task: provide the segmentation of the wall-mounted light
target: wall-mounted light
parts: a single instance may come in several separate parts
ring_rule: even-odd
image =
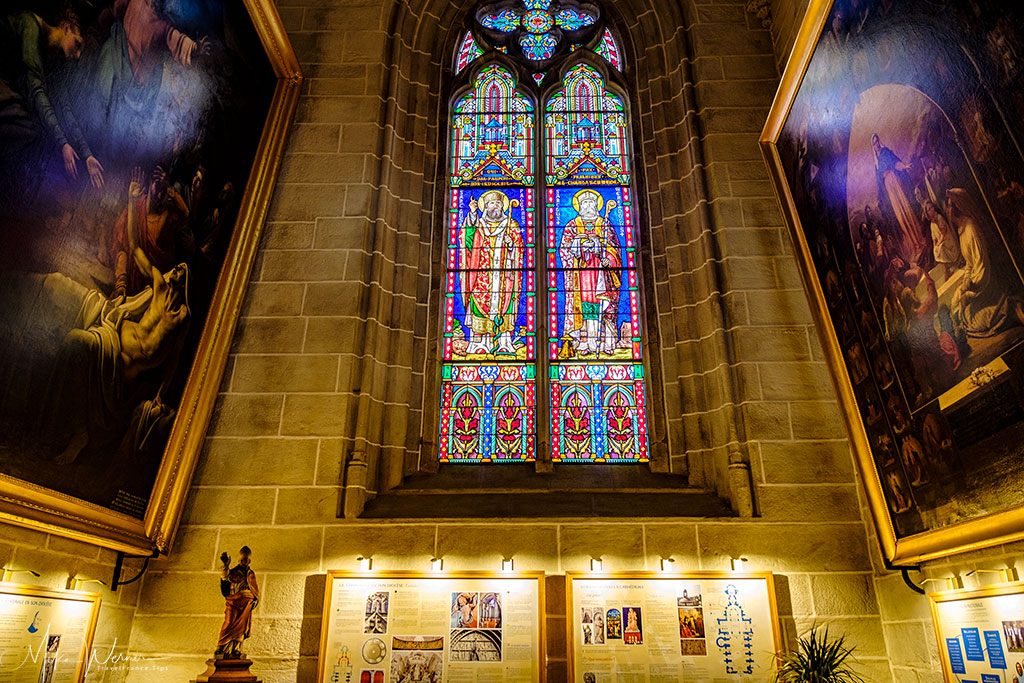
[[[514,572],[514,558],[509,558],[507,559],[502,559],[501,566],[501,572]]]
[[[1016,568],[1010,567],[1011,568],[995,569],[975,569],[967,573],[966,576],[971,576],[991,573],[1000,576],[1001,580],[1005,582],[1013,582],[1019,580],[1019,576],[1017,572]]]
[[[744,557],[730,557],[731,569],[734,572],[741,570],[743,568],[742,564],[748,562],[748,558]]]
[[[356,558],[358,562],[361,571],[370,571],[372,568],[372,557],[360,556]]]
[[[672,566],[675,562],[674,558],[670,557],[661,557],[660,563],[661,571],[668,572],[672,570]]]
[[[603,560],[600,558],[592,558],[590,562],[590,568],[592,572],[603,572]]]
[[[3,567],[2,577],[0,577],[0,581],[6,582],[10,581],[12,576],[23,573],[31,574],[34,577],[39,578],[41,574],[29,569],[14,569]]]
[[[439,572],[443,571],[443,558],[437,558],[435,557],[430,559],[431,565],[431,570],[435,572]]]
[[[97,583],[107,587],[108,584],[102,580],[96,579],[83,579],[75,577],[69,577],[66,586],[67,590],[81,591],[83,586],[90,583]]]

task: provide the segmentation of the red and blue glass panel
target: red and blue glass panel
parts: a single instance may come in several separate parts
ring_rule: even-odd
[[[550,399],[552,456],[554,461],[569,462],[642,462],[648,459],[643,366],[638,364],[564,363],[550,366]]]
[[[447,361],[527,361],[536,359],[535,257],[533,189],[524,188],[457,188],[450,191],[446,247],[445,325],[443,357]]]
[[[532,185],[534,177],[534,155],[533,104],[517,94],[512,74],[502,67],[490,65],[480,73],[471,92],[462,97],[455,105],[452,121],[450,153],[451,161],[449,180],[451,186],[474,184],[499,185]]]
[[[546,191],[547,246],[546,251],[548,307],[548,340],[549,356],[552,361],[563,360],[641,361],[640,310],[631,196],[629,188],[599,186],[587,188],[557,186]]]
[[[536,417],[534,365],[520,364],[489,364],[453,365],[445,364],[442,369],[442,407],[440,421],[439,455],[442,462],[493,462],[534,460],[535,456]]]
[[[564,80],[564,89],[549,100],[545,111],[545,160],[546,180],[549,185],[564,184],[630,184],[630,174],[626,133],[626,116],[621,98],[605,90],[600,74],[590,66],[578,65],[567,73]]]

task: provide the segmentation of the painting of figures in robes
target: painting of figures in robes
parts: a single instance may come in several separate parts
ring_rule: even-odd
[[[246,3],[215,0],[11,0],[0,11],[0,399],[0,471],[7,482],[21,482],[137,520],[144,518],[174,423],[187,408],[181,403],[223,272],[248,272],[249,264],[225,260],[242,224],[249,224],[253,197],[245,197],[264,127],[273,106],[281,65],[270,61],[259,34]],[[258,21],[278,21],[273,10]]]
[[[821,34],[790,66],[762,141],[797,243],[847,415],[866,479],[872,484],[881,540],[891,558],[921,558],[956,552],[976,538],[993,541],[1024,533],[1018,483],[1024,474],[1024,270],[1024,158],[1021,151],[1024,108],[1024,16],[1019,9],[986,0],[883,2],[839,0],[815,5],[802,30]]]

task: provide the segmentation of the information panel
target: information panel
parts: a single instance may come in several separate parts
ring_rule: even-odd
[[[949,683],[1024,683],[1024,582],[1015,582],[971,590],[956,590],[929,594],[932,613],[945,681]]]
[[[75,591],[59,591],[0,582],[0,683],[81,683],[88,667],[90,649],[99,609],[100,595]]]
[[[406,681],[440,683],[530,683],[543,681],[543,572],[496,573],[492,572],[355,572],[333,571],[328,573],[320,647],[318,682],[323,683],[399,683]]]
[[[768,682],[774,673],[774,654],[782,648],[771,572],[739,573],[711,572],[667,573],[643,572],[603,574],[571,573],[567,574],[568,629],[570,680],[580,683],[672,683],[679,681],[724,682]]]

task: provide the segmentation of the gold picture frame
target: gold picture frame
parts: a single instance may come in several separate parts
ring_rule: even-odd
[[[670,571],[566,572],[566,625],[568,676],[570,682],[585,680],[578,677],[576,657],[578,650],[584,646],[579,641],[576,622],[576,616],[580,609],[586,606],[576,601],[578,591],[575,584],[586,581],[641,583],[654,582],[689,585],[698,584],[701,591],[693,601],[692,609],[700,609],[702,638],[688,632],[683,638],[681,613],[679,627],[680,657],[691,656],[704,660],[710,648],[707,643],[716,643],[717,636],[713,636],[710,629],[710,618],[704,620],[704,610],[709,608],[703,597],[705,593],[703,585],[708,582],[763,582],[766,614],[762,615],[768,620],[772,632],[770,640],[773,651],[759,654],[770,660],[768,667],[773,670],[776,666],[775,655],[783,651],[783,634],[778,614],[773,573],[769,571],[745,572],[696,570],[692,571]],[[691,655],[684,655],[684,643],[695,642],[698,646],[703,639],[703,655],[696,651]],[[622,622],[626,621],[623,605],[618,611],[620,634],[624,639],[625,631]],[[696,676],[702,680],[714,676],[711,672],[695,673],[691,672],[690,677]],[[639,643],[643,644],[643,632],[646,628],[641,621],[638,629],[641,633]],[[671,599],[679,600],[677,585]],[[608,616],[605,629],[611,627],[612,616]],[[601,606],[620,607],[618,602]],[[594,651],[607,645],[595,644]],[[724,590],[721,595],[730,596]],[[687,607],[680,605],[680,610]]]
[[[45,660],[42,666],[47,666],[45,659],[49,649],[47,644],[41,638],[57,639],[57,646],[64,632],[51,634],[52,624],[39,615],[47,606],[46,601],[56,601],[68,603],[76,607],[89,604],[89,612],[82,630],[82,646],[76,659],[71,661],[77,664],[74,683],[82,683],[89,668],[92,644],[97,624],[101,598],[101,594],[70,590],[57,590],[28,585],[0,582],[0,607],[10,608],[10,612],[0,612],[4,616],[17,615],[17,607],[23,608],[22,619],[28,623],[25,630],[30,635],[24,635],[22,643],[12,643],[5,645],[9,657],[16,655],[27,664],[34,666],[41,659]],[[11,653],[10,646],[20,646],[26,647],[26,652]],[[28,643],[36,637],[40,639],[40,643]],[[56,660],[57,648],[56,646],[53,653]],[[60,661],[66,662],[66,654]]]
[[[991,675],[1004,672],[998,680],[1024,680],[1024,582],[1014,581],[965,590],[960,589],[935,592],[928,595],[943,677],[946,683],[957,683],[963,676],[982,673],[966,669],[983,668]],[[992,603],[1010,598],[1017,597],[1010,609],[1010,615],[1018,642],[1010,644],[1000,615],[991,615],[991,611],[998,606]],[[974,640],[975,657],[968,658],[968,638]],[[994,662],[991,650],[994,644],[988,639],[1000,639]],[[952,623],[955,616],[969,615],[969,620]],[[961,609],[956,603],[970,601],[969,609]],[[958,659],[960,673],[954,670],[953,656]],[[1004,668],[997,666],[1001,657]]]
[[[896,566],[909,565],[1024,538],[1024,506],[1005,501],[980,513],[972,513],[973,509],[987,506],[965,504],[961,513],[956,501],[945,505],[954,512],[940,511],[943,501],[940,496],[929,511],[921,514],[913,529],[908,523],[906,530],[898,527],[898,516],[908,508],[892,502],[901,484],[887,479],[883,485],[883,477],[895,477],[881,464],[882,456],[872,452],[873,442],[877,451],[878,436],[871,431],[861,411],[869,411],[869,398],[859,405],[854,381],[844,351],[830,308],[835,299],[825,291],[821,276],[816,268],[815,256],[823,247],[810,238],[816,229],[819,240],[826,231],[827,219],[815,219],[818,225],[802,225],[791,177],[799,177],[790,150],[786,159],[780,153],[781,141],[788,143],[787,151],[793,147],[793,139],[808,139],[805,131],[802,138],[795,131],[806,118],[796,120],[791,129],[785,126],[796,104],[801,107],[801,115],[810,107],[817,107],[818,120],[838,121],[833,129],[840,134],[827,142],[845,151],[835,157],[844,159],[842,170],[836,173],[847,183],[851,182],[854,154],[852,136],[844,138],[842,132],[853,131],[853,122],[846,129],[846,109],[837,113],[833,103],[814,99],[826,90],[822,82],[811,79],[812,85],[808,85],[808,71],[812,66],[812,59],[820,55],[821,60],[833,60],[829,62],[815,62],[815,79],[823,70],[822,65],[838,63],[845,60],[850,65],[844,75],[855,74],[848,77],[847,87],[853,91],[852,99],[863,98],[873,83],[887,85],[889,81],[871,80],[883,67],[876,64],[882,60],[875,51],[892,48],[897,41],[883,32],[890,29],[883,23],[892,18],[887,12],[924,12],[928,9],[913,1],[906,6],[902,3],[883,10],[880,3],[864,3],[861,9],[867,8],[863,19],[841,16],[839,8],[833,13],[833,0],[811,0],[798,33],[773,104],[760,137],[759,143],[794,246],[795,256],[827,363],[834,383],[842,416],[852,449],[857,468],[863,482],[882,553],[886,561]],[[963,386],[972,379],[969,377],[944,393],[937,391],[926,399],[929,403],[923,407],[921,396],[913,400],[914,392],[903,390],[908,402],[910,420],[924,421],[921,416],[931,409],[942,415],[942,409],[927,407],[957,401],[963,397]],[[983,197],[993,193],[978,181],[977,160],[970,161],[971,150],[958,138],[956,144],[965,149],[963,153],[966,182],[977,189],[977,194]],[[944,54],[929,60],[924,56],[916,57],[922,65],[928,65],[922,71],[943,72],[935,64],[945,68],[949,63]],[[902,81],[893,73],[906,66],[896,57],[887,68],[892,82],[902,87]],[[901,451],[897,440],[892,469],[899,469],[906,461],[906,453]],[[842,211],[848,212],[849,230],[853,231],[857,206],[851,201]],[[857,323],[854,319],[852,341],[847,340],[847,351],[852,359],[858,338]],[[929,106],[947,116],[952,131],[961,119],[948,114],[933,100]],[[949,43],[951,51],[960,49],[960,37],[954,35],[943,38]],[[886,394],[880,389],[873,389],[873,394],[880,399],[884,413]],[[990,367],[1002,362],[1002,356],[997,356],[995,360],[978,370],[988,372]],[[865,376],[876,378],[868,361],[863,364]],[[875,174],[884,175],[879,169],[879,149],[875,148]],[[871,292],[867,266],[861,266],[863,270],[867,292]],[[843,275],[841,264],[836,266],[839,275],[834,286],[841,289],[844,285],[839,282]],[[906,492],[911,489],[912,476],[901,480]],[[942,76],[946,81],[935,80],[946,88],[955,76]],[[804,204],[808,204],[810,192],[800,188]],[[829,170],[816,166],[805,173],[825,172]],[[978,121],[987,120],[988,112],[984,109],[984,115],[977,113]],[[855,87],[849,84],[857,78],[863,79]],[[980,87],[973,81],[962,87]],[[898,17],[907,25],[908,20],[905,14]],[[871,145],[879,140],[879,134],[874,134]],[[847,240],[857,244],[859,237],[855,236]],[[1004,363],[995,373],[1004,372],[1006,367]],[[879,147],[886,145],[883,132]],[[915,78],[928,80],[918,72]],[[808,166],[814,165],[818,160],[807,161]],[[836,100],[850,95],[836,95]],[[869,181],[874,184],[877,180],[872,176]],[[871,149],[869,145],[867,153],[870,160]],[[914,410],[922,410],[916,418]],[[926,227],[925,218],[918,218]],[[831,242],[824,249],[834,248]],[[946,280],[953,280],[947,271]],[[878,197],[882,197],[882,190],[878,189]],[[847,202],[847,195],[843,194],[843,202]],[[918,197],[922,206],[927,203]],[[825,203],[837,201],[828,198]],[[926,251],[926,260],[932,256]],[[1015,253],[1010,259],[1019,258]],[[969,136],[959,133],[961,138]],[[883,414],[882,423],[887,419]],[[917,456],[912,451],[911,458]],[[964,100],[971,99],[963,95]],[[929,455],[935,459],[935,453]]]
[[[246,184],[238,203],[238,213],[194,357],[149,498],[141,519],[5,474],[0,474],[0,521],[36,529],[134,555],[148,555],[168,552],[177,527],[215,402],[262,231],[291,123],[297,106],[303,76],[273,0],[244,0],[244,5],[277,80]]]
[[[430,572],[407,570],[357,571],[331,570],[327,572],[318,654],[317,681],[324,681],[328,671],[328,651],[333,623],[332,618],[335,593],[335,582],[340,581],[378,582],[392,585],[398,582],[435,582],[449,584],[456,581],[527,582],[536,586],[537,603],[536,607],[537,630],[533,637],[537,655],[536,664],[536,681],[546,683],[545,579],[546,575],[541,571],[517,571],[507,572],[466,570]],[[352,662],[363,662],[358,665],[363,669],[386,668],[391,661],[390,643],[386,653],[376,665],[366,664],[367,658],[360,659],[359,653],[353,653]],[[457,629],[448,623],[443,629],[444,653],[448,653],[450,631]],[[423,636],[422,629],[417,633],[395,633],[385,630],[384,634],[389,639],[393,636]],[[447,604],[449,593],[454,586],[446,585],[442,590]],[[362,634],[367,637],[375,634],[364,629]],[[443,657],[446,666],[450,666],[448,658]],[[362,597],[358,602],[363,603],[367,598]],[[391,676],[387,674],[386,679],[391,681]],[[469,589],[479,592],[481,588]],[[353,671],[353,681],[357,671]]]

